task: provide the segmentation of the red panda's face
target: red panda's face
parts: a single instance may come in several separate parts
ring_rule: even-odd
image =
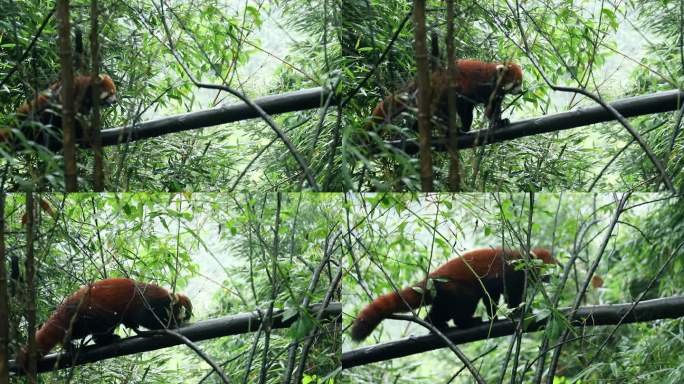
[[[182,294],[174,294],[174,300],[177,313],[176,317],[179,323],[184,323],[188,321],[192,316],[192,306],[191,302],[188,297]]]
[[[531,250],[531,254],[536,258],[541,260],[545,264],[558,264],[557,260],[556,260],[548,250],[543,248],[535,248]],[[545,274],[541,276],[541,281],[547,283],[550,281],[550,274]]]
[[[532,250],[531,248],[531,253],[537,258],[543,261],[543,263],[548,264],[557,264],[557,261],[555,259],[547,249],[543,248],[533,248]]]
[[[497,67],[498,76],[503,76],[502,84],[501,86],[504,92],[508,94],[522,94],[522,70],[518,65],[513,63],[507,64],[499,64]]]
[[[107,75],[100,75],[101,86],[100,99],[101,103],[106,106],[110,106],[116,102],[116,87],[112,79]]]

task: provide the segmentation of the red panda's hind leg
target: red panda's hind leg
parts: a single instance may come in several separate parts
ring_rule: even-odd
[[[496,290],[488,290],[488,294],[486,291],[482,296],[482,300],[486,310],[489,320],[494,320],[496,317],[497,308],[500,297],[500,291]]]
[[[121,337],[113,333],[113,331],[111,332],[107,332],[103,333],[93,334],[93,339],[95,343],[96,344],[101,346],[102,345],[106,345],[111,344],[120,340],[122,338]]]
[[[430,310],[426,316],[425,316],[424,320],[428,322],[437,328],[443,330],[448,328],[447,322],[449,321],[451,317],[450,311],[448,311],[448,304],[445,305],[442,301],[436,299],[433,303]]]
[[[456,304],[459,300],[459,295],[453,294],[457,289],[453,283],[434,280],[436,292],[430,309],[425,319],[437,328],[440,329],[445,329],[448,327],[447,322],[454,317],[455,311],[460,311]]]
[[[476,106],[460,96],[457,101],[457,112],[461,121],[461,132],[469,132],[472,125],[473,117],[473,111]]]
[[[457,300],[451,303],[452,313],[452,318],[455,325],[460,328],[468,328],[480,324],[482,321],[481,317],[474,317],[475,310],[480,299],[480,296],[472,293],[461,293]]]

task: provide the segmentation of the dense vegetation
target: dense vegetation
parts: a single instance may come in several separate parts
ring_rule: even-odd
[[[579,122],[584,108],[629,97],[684,88],[684,1],[457,1],[453,19],[446,17],[451,0],[287,0],[234,2],[219,0],[96,0],[68,0],[72,30],[62,39],[58,8],[67,0],[0,0],[0,200],[5,202],[0,231],[0,343],[0,384],[5,355],[11,359],[62,300],[83,284],[107,277],[129,277],[186,293],[195,302],[195,322],[259,310],[268,319],[273,310],[286,308],[285,317],[299,319],[285,330],[264,326],[257,331],[196,343],[236,383],[588,383],[684,383],[684,322],[679,318],[603,326],[572,327],[561,308],[683,297],[684,204],[678,191],[684,183],[683,105],[678,99],[675,110],[522,137],[450,153],[442,148],[431,152],[435,188],[427,188],[420,156],[407,149],[417,142],[418,86],[410,86],[422,69],[434,71],[446,67],[448,30],[453,26],[454,57],[519,64],[524,71],[523,95],[506,95],[502,117],[514,122],[571,110]],[[526,285],[525,309],[532,318],[549,320],[544,330],[458,344],[463,356],[447,348],[345,368],[345,358],[353,351],[428,332],[413,319],[387,320],[361,344],[350,341],[349,326],[360,309],[374,297],[421,280],[426,273],[468,249],[493,246],[550,248],[559,262],[548,283]],[[250,99],[321,87],[330,91],[317,108],[294,111],[131,141],[133,133],[122,130],[121,144],[103,147],[104,166],[100,169],[98,148],[77,148],[78,189],[120,193],[70,193],[69,150],[49,149],[30,137],[46,127],[17,113],[17,108],[62,77],[61,71],[71,67],[78,76],[91,73],[92,31],[100,46],[99,72],[108,74],[117,85],[117,103],[102,110],[102,129],[133,127],[165,117],[240,103],[239,93]],[[192,349],[180,346],[105,360],[40,375],[38,382],[135,383],[222,382]],[[370,113],[383,98],[394,95],[409,89],[402,114],[382,124],[369,124]],[[343,304],[343,314],[333,322],[320,321],[307,305],[328,301]],[[490,132],[483,105],[477,107],[471,131]],[[445,140],[444,116],[432,116],[432,138]],[[417,54],[416,37],[425,21],[427,55]],[[60,44],[69,40],[74,58],[65,59]],[[9,295],[9,310],[1,309],[5,284]],[[95,114],[76,116],[85,128]],[[420,189],[463,193],[416,194]],[[99,171],[104,171],[104,187],[97,188]],[[9,382],[31,382],[21,376]],[[502,308],[501,317],[515,315]]]
[[[346,0],[334,3],[323,1],[258,2],[235,6],[213,1],[186,2],[100,1],[100,39],[103,72],[110,74],[118,85],[119,103],[104,114],[104,127],[125,126],[170,115],[238,101],[223,91],[197,89],[181,66],[201,82],[226,85],[253,97],[329,85],[339,92],[342,106],[277,115],[275,120],[323,190],[417,190],[417,157],[383,143],[389,139],[415,140],[416,136],[411,130],[413,115],[370,131],[363,127],[374,104],[412,79],[416,72],[411,2],[403,0],[377,1]],[[513,121],[591,105],[596,103],[578,94],[551,90],[551,84],[583,89],[608,100],[678,88],[682,74],[679,4],[671,1],[649,3],[560,2],[492,2],[468,1],[457,4],[455,21],[455,57],[493,61],[513,60],[523,66],[526,92],[521,98],[506,98],[504,115]],[[297,190],[310,187],[291,151],[261,119],[173,134],[105,149],[106,190]],[[515,191],[658,190],[662,185],[652,161],[619,123],[613,122],[560,132],[538,135],[474,149],[461,149],[461,191],[499,190]],[[41,0],[2,1],[0,28],[0,126],[17,127],[14,110],[27,98],[59,77],[56,17],[49,11],[55,3]],[[679,114],[670,112],[630,119],[631,124],[666,168],[675,185],[681,184]],[[11,167],[13,189],[33,188],[62,190],[61,155],[33,149],[28,153],[0,152]],[[444,2],[429,2],[426,23],[429,32],[438,37],[441,65],[445,63],[446,20]],[[89,1],[72,1],[72,22],[86,37],[84,60],[89,58]],[[90,189],[93,157],[89,150],[79,150],[81,188]],[[434,169],[437,190],[445,190],[449,156],[435,152]],[[486,127],[481,107],[475,118],[475,128]],[[27,50],[43,21],[47,21],[33,48]]]
[[[339,249],[330,244],[330,233],[338,220],[328,200],[311,195],[305,200],[300,196],[256,196],[252,198],[205,194],[195,195],[140,194],[105,195],[88,194],[41,196],[52,207],[53,215],[40,211],[32,245],[35,249],[37,314],[38,322],[43,322],[62,300],[81,285],[107,277],[129,277],[142,281],[148,281],[186,293],[194,303],[194,322],[261,309],[266,317],[270,308],[288,308],[287,318],[300,314],[302,318],[288,329],[272,329],[265,327],[261,331],[200,342],[200,347],[222,367],[232,382],[259,382],[261,377],[269,383],[283,382],[291,352],[295,369],[302,360],[302,347],[311,342],[301,377],[317,382],[327,376],[334,376],[339,363],[340,331],[336,323],[320,323],[302,306],[305,299],[311,304],[320,303],[329,291],[333,301],[339,301],[339,286],[334,282],[338,271]],[[108,383],[125,379],[129,382],[160,383],[197,381],[211,371],[189,348],[179,347],[113,359],[41,376],[42,382],[69,382]],[[26,209],[24,195],[13,195],[7,202],[8,257],[18,261],[21,274],[19,280],[10,280],[10,337],[12,350],[16,352],[26,339],[27,293],[26,289],[25,249],[29,246],[21,218]],[[311,286],[312,270],[320,267],[322,272],[316,285]],[[218,377],[213,375],[204,382],[219,383]]]
[[[579,382],[680,382],[684,376],[680,356],[682,348],[682,319],[593,328],[589,319],[587,326],[570,330],[568,341],[563,346],[553,380],[549,381],[550,350],[538,376],[542,345],[556,346],[568,322],[556,309],[571,306],[578,295],[583,294],[580,305],[615,304],[677,295],[681,295],[682,246],[684,239],[681,222],[681,203],[660,195],[632,195],[627,199],[624,210],[618,211],[620,195],[552,194],[536,195],[532,201],[525,195],[443,195],[399,200],[392,196],[370,198],[362,204],[370,211],[373,204],[379,202],[381,207],[369,213],[369,220],[380,224],[360,230],[357,234],[361,248],[354,255],[355,267],[344,282],[345,324],[349,324],[370,297],[390,292],[396,287],[407,287],[424,278],[425,273],[464,251],[478,247],[504,246],[518,248],[527,244],[551,248],[560,263],[547,284],[529,286],[527,291],[531,314],[538,318],[549,318],[547,331],[523,334],[518,342],[516,337],[501,337],[459,345],[486,382],[536,382],[537,377],[554,383]],[[455,354],[446,347],[432,351],[353,368],[344,376],[351,382],[434,383],[467,383],[474,382]],[[413,334],[417,335],[426,333],[422,326],[404,321],[386,320],[361,345],[352,343],[346,332],[344,351],[397,339]],[[598,260],[596,272],[604,282],[594,281],[586,292],[581,289],[591,267]],[[618,223],[612,230],[609,225],[619,212]],[[480,305],[476,315],[485,316],[484,306]],[[499,316],[507,315],[506,308],[499,308]],[[564,270],[570,271],[567,281],[563,281]],[[417,314],[422,318],[428,312],[422,311]],[[600,248],[605,240],[605,251]]]

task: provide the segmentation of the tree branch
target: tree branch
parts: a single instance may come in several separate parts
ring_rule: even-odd
[[[219,125],[244,120],[261,117],[257,111],[246,103],[242,102],[209,109],[170,116],[133,125],[102,130],[102,146],[108,146],[117,145],[123,142],[129,142],[161,136],[166,134]],[[266,96],[252,101],[266,113],[270,115],[295,111],[311,109],[320,107],[331,92],[328,88],[317,87],[275,95]]]
[[[75,357],[64,353],[52,353],[42,358],[38,363],[38,372],[43,372],[75,366],[121,356],[150,351],[183,344],[177,337],[166,335],[158,335],[150,337],[133,336],[114,343],[102,346],[93,345],[84,347],[79,350]],[[245,313],[201,321],[175,330],[175,332],[194,342],[231,335],[241,334],[256,331],[262,323],[262,317],[257,310],[253,312]],[[273,311],[271,329],[288,328],[299,317],[296,316],[283,320],[283,314],[287,311],[282,309]],[[328,319],[335,319],[341,315],[341,303],[332,303],[322,310],[323,318]],[[10,369],[16,374],[23,374],[23,370],[17,366],[15,361],[10,361]],[[313,312],[321,311],[321,305],[312,305],[308,309]]]
[[[595,106],[522,120],[490,132],[485,129],[463,133],[456,139],[459,149],[488,145],[533,135],[558,131],[604,122],[615,120],[615,116],[601,106]],[[681,107],[684,101],[684,91],[676,90],[671,90],[621,99],[608,104],[625,117],[631,117],[677,110]],[[416,140],[395,140],[388,143],[399,148],[405,146],[405,152],[409,154],[417,154],[418,148]],[[433,138],[432,144],[435,149],[441,151],[446,150],[444,137]]]
[[[419,149],[421,189],[422,192],[430,192],[434,191],[433,178],[431,140],[431,124],[430,120],[431,112],[431,101],[430,78],[426,42],[425,9],[427,3],[423,0],[416,0],[414,3],[414,13],[413,17],[415,40],[414,44],[417,72],[416,80],[418,96],[418,106],[417,123],[419,130]]]
[[[610,305],[601,305],[580,307],[570,320],[573,326],[595,326],[632,323],[650,321],[658,319],[672,319],[684,316],[684,295],[644,301],[633,307],[633,303],[625,303]],[[411,336],[401,339],[351,350],[343,353],[341,360],[343,369],[411,355],[445,347],[445,343],[437,335],[429,334],[422,336]],[[443,332],[451,341],[458,344],[514,334],[517,322],[514,320],[506,319],[493,322],[486,322],[481,325],[466,329],[450,328]],[[543,329],[547,322],[548,318],[534,320],[524,328],[524,332],[533,332]],[[563,313],[570,314],[570,308],[562,308]]]

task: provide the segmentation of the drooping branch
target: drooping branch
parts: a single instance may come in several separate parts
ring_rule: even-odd
[[[459,149],[477,147],[543,133],[553,132],[615,120],[614,115],[601,106],[596,106],[522,120],[493,131],[481,130],[461,134],[456,140]],[[684,92],[679,90],[671,90],[627,98],[608,103],[624,117],[631,117],[677,110],[684,104]],[[396,140],[388,143],[401,148],[408,154],[414,154],[418,152],[418,144],[416,140]],[[445,138],[439,137],[432,140],[433,148],[439,151],[446,151]]]
[[[605,252],[606,248],[613,237],[612,233],[618,223],[620,216],[624,213],[624,209],[631,194],[630,192],[622,194],[609,224],[604,234],[596,256],[587,272],[583,283],[576,295],[568,316],[572,317],[583,300],[593,276]],[[550,375],[553,376],[557,368],[559,361],[562,348],[570,335],[570,327],[563,330],[559,340],[559,346],[554,350],[549,368]]]
[[[162,118],[130,126],[106,129],[101,132],[103,146],[111,146],[126,142],[134,141],[161,136],[166,134],[207,127],[260,117],[257,111],[245,103],[235,103],[201,111],[186,113]],[[322,107],[331,90],[323,87],[316,87],[277,95],[267,96],[254,100],[254,102],[270,115]]]
[[[160,334],[153,336],[135,336],[110,344],[102,346],[93,345],[80,348],[74,356],[64,353],[53,353],[46,356],[38,362],[38,372],[43,372],[86,364],[106,359],[143,352],[155,350],[182,344],[176,337]],[[256,331],[260,326],[263,315],[256,311],[196,322],[188,326],[173,330],[193,342]],[[274,329],[286,328],[293,324],[299,316],[290,317],[284,320],[283,315],[287,310],[273,310],[270,327]],[[340,316],[342,307],[340,303],[331,303],[322,310],[322,319],[330,320]],[[23,372],[14,361],[10,362],[11,370],[16,374],[22,374]],[[310,306],[308,310],[313,316],[321,310],[320,304]]]
[[[580,307],[575,313],[570,322],[575,326],[594,326],[631,323],[650,321],[658,319],[670,319],[684,316],[684,295],[666,298],[643,301],[633,307],[632,303]],[[413,336],[393,341],[352,350],[343,353],[341,359],[343,369],[411,355],[445,347],[444,343],[437,335],[429,334],[422,336]],[[491,323],[487,323],[466,329],[451,328],[443,333],[455,344],[465,343],[513,334],[517,323],[511,320],[501,320]],[[548,318],[538,320],[534,320],[525,327],[524,332],[532,332],[540,330],[546,325]],[[567,314],[571,309],[565,308],[560,310]]]
[[[36,31],[30,43],[24,50],[20,57],[11,68],[0,81],[0,89],[7,83],[10,78],[19,67],[20,63],[24,62],[33,49],[35,45],[41,36],[43,31],[54,14],[56,10],[56,7],[53,7],[43,19],[41,24]]]
[[[143,336],[166,335],[170,336],[176,339],[181,343],[186,345],[209,365],[211,366],[212,372],[216,372],[223,382],[225,384],[231,383],[225,373],[211,357],[185,336],[171,329],[159,329],[161,330],[146,331],[140,332]]]

